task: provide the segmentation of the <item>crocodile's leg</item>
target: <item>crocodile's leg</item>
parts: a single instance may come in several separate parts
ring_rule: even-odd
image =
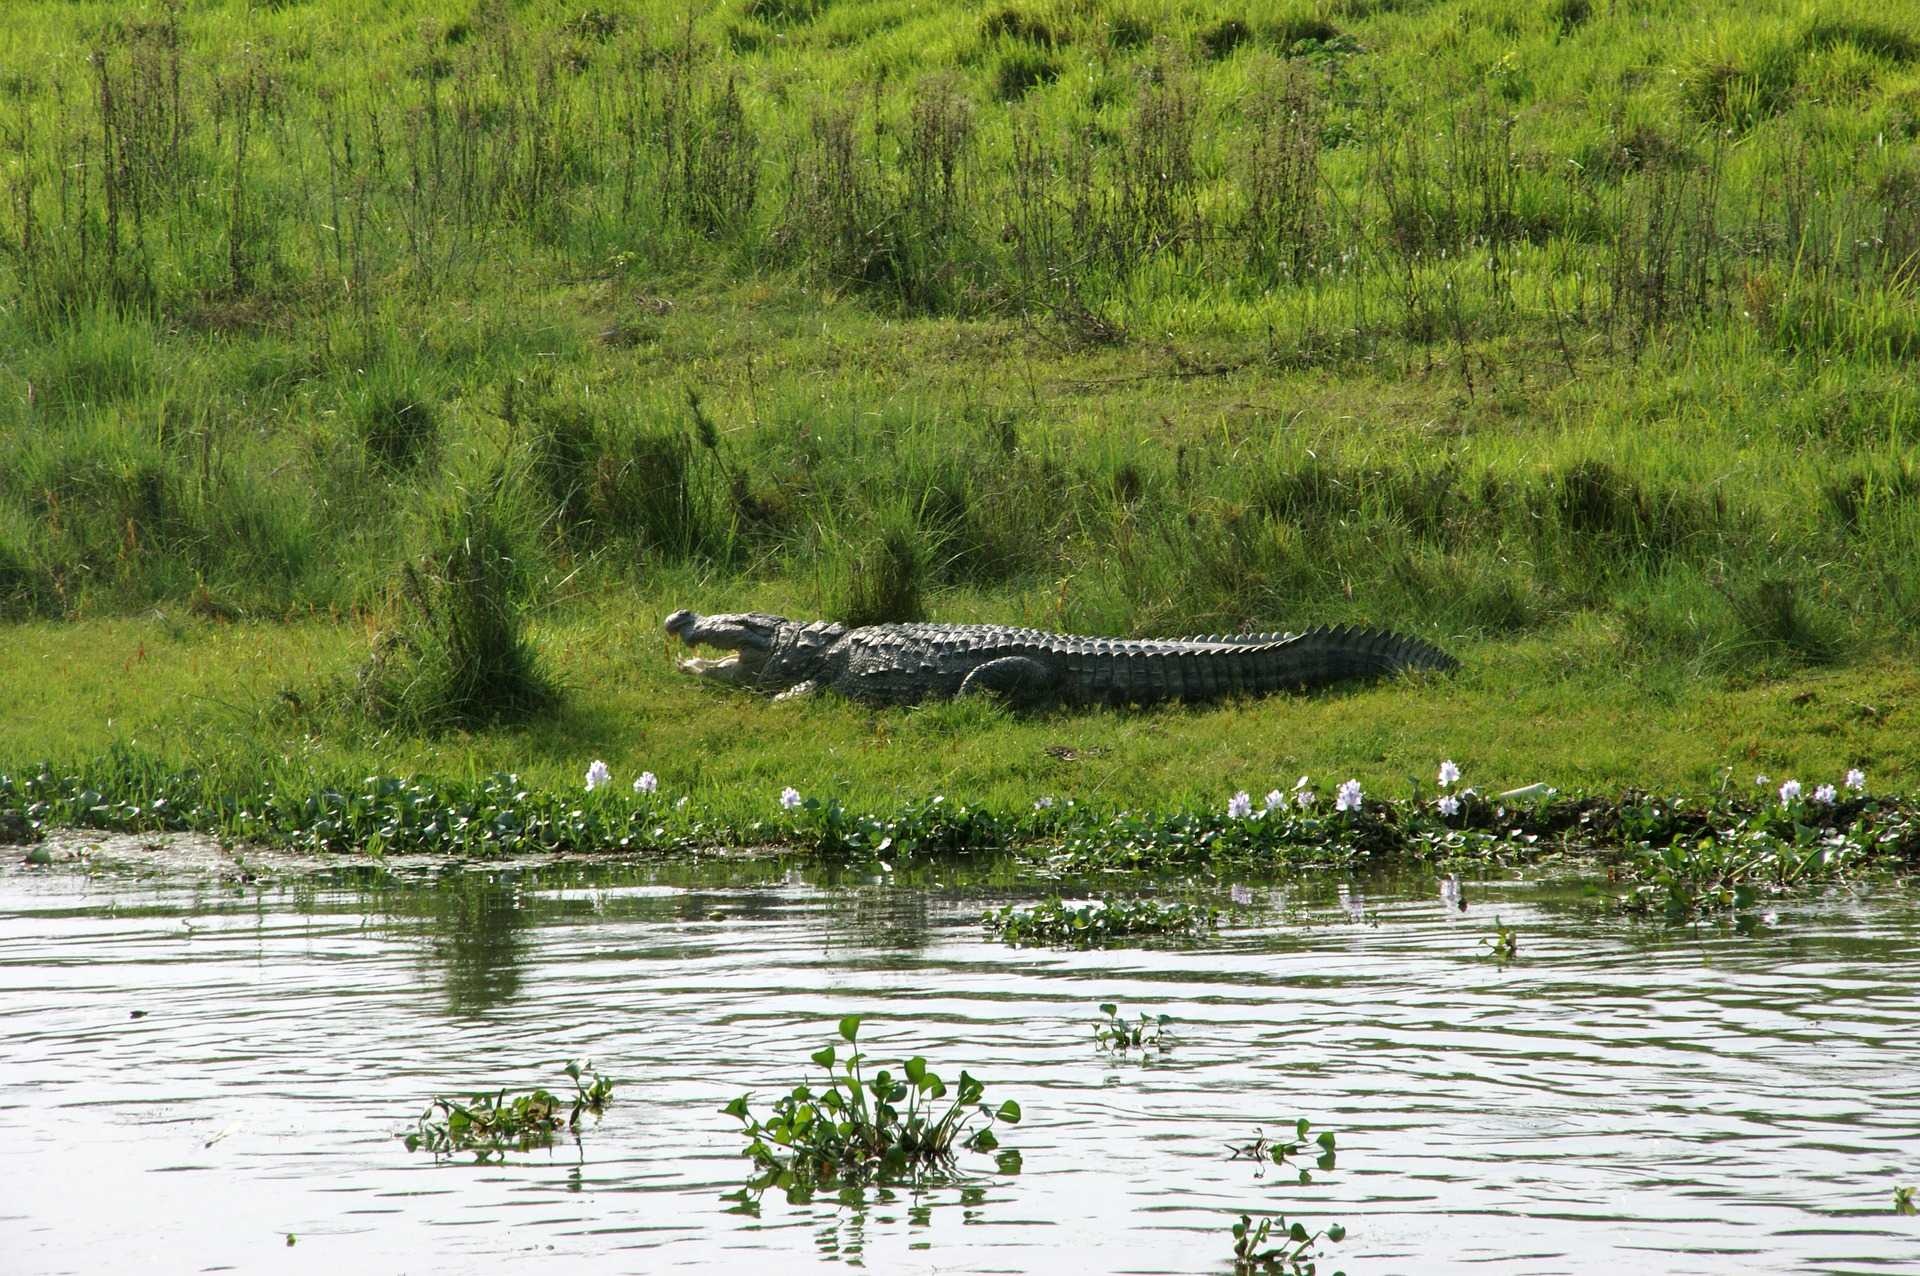
[[[957,694],[963,696],[974,693],[992,693],[1014,703],[1030,703],[1044,698],[1054,687],[1054,672],[1044,663],[1026,656],[1006,656],[982,663],[967,674]]]
[[[782,701],[804,699],[814,694],[818,688],[817,680],[807,679],[792,686],[778,693],[772,698],[776,701]]]

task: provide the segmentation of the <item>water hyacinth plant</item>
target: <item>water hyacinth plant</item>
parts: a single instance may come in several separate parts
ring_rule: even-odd
[[[591,792],[610,784],[612,780],[611,770],[603,760],[595,759],[589,766],[586,773],[585,784],[587,791]]]
[[[1503,963],[1515,959],[1517,955],[1518,939],[1517,928],[1506,924],[1496,915],[1494,935],[1481,937],[1480,943],[1488,955]]]
[[[636,779],[633,786],[635,793],[643,795],[651,795],[658,791],[658,779],[652,771],[644,771]]]
[[[1105,1018],[1095,1023],[1094,1038],[1101,1049],[1117,1053],[1138,1049],[1143,1051],[1166,1050],[1169,1044],[1166,1039],[1166,1029],[1173,1017],[1163,1013],[1151,1016],[1142,1011],[1136,1021],[1130,1024],[1119,1016],[1117,1003],[1101,1003],[1098,1008]]]
[[[1314,1166],[1322,1171],[1332,1171],[1336,1166],[1336,1136],[1329,1130],[1310,1136],[1311,1124],[1305,1117],[1294,1121],[1292,1136],[1271,1140],[1257,1127],[1253,1139],[1245,1144],[1228,1146],[1234,1160],[1247,1159],[1255,1162],[1257,1175],[1263,1175],[1268,1165],[1291,1169],[1297,1172],[1298,1182],[1304,1185],[1312,1182],[1310,1170],[1297,1162],[1311,1147],[1320,1149],[1315,1155]]]
[[[1316,1276],[1319,1243],[1323,1239],[1336,1244],[1345,1238],[1344,1225],[1334,1224],[1321,1231],[1310,1231],[1300,1222],[1289,1223],[1284,1216],[1263,1217],[1256,1223],[1244,1213],[1230,1229],[1233,1240],[1233,1269],[1237,1276],[1256,1274],[1285,1273],[1289,1276]],[[1345,1276],[1340,1271],[1332,1276]]]
[[[1358,812],[1362,807],[1364,799],[1363,790],[1357,778],[1351,778],[1337,788],[1335,809],[1341,812]]]
[[[506,1090],[472,1095],[466,1102],[435,1096],[404,1140],[408,1151],[427,1150],[439,1159],[470,1151],[476,1162],[500,1161],[509,1152],[548,1146],[561,1127],[577,1132],[584,1114],[600,1115],[611,1101],[612,1083],[593,1069],[591,1062],[568,1061],[563,1070],[573,1083],[574,1093],[570,1101],[561,1099],[542,1087],[508,1098]]]
[[[986,912],[982,924],[1009,945],[1022,946],[1033,944],[1090,947],[1135,937],[1160,936],[1195,938],[1218,928],[1218,910],[1179,901],[1161,902],[1146,898],[1106,897],[1071,905],[1056,897],[1025,907],[1008,906]]]
[[[764,1120],[752,1114],[749,1094],[728,1103],[722,1112],[740,1120],[747,1144],[744,1150],[759,1171],[746,1190],[752,1195],[774,1186],[798,1202],[824,1187],[912,1181],[952,1168],[958,1149],[990,1153],[999,1147],[994,1126],[1018,1124],[1023,1113],[1013,1099],[993,1106],[983,1102],[985,1084],[964,1070],[952,1089],[919,1055],[905,1060],[897,1074],[885,1068],[868,1077],[865,1055],[856,1048],[861,1016],[845,1016],[837,1027],[847,1052],[831,1042],[810,1057],[827,1074],[824,1085],[800,1084],[774,1102],[772,1115]],[[998,1159],[1002,1169],[1017,1168],[1017,1160],[1009,1153]]]

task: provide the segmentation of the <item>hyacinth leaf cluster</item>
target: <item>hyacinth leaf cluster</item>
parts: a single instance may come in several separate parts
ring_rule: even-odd
[[[1305,1185],[1313,1182],[1310,1168],[1300,1163],[1307,1155],[1313,1158],[1313,1168],[1325,1172],[1337,1168],[1336,1137],[1332,1131],[1323,1131],[1313,1135],[1310,1120],[1300,1117],[1291,1125],[1290,1133],[1272,1139],[1260,1128],[1248,1143],[1231,1146],[1232,1159],[1253,1161],[1257,1174],[1264,1174],[1269,1165],[1295,1171],[1298,1183]]]
[[[767,1118],[754,1115],[749,1094],[734,1099],[722,1111],[740,1121],[747,1155],[758,1169],[746,1192],[753,1196],[771,1187],[801,1201],[823,1188],[918,1181],[953,1169],[959,1150],[992,1153],[1001,1147],[994,1128],[1018,1124],[1022,1115],[1019,1103],[1009,1099],[995,1105],[984,1102],[986,1084],[963,1069],[952,1086],[929,1066],[925,1057],[913,1056],[894,1069],[871,1070],[857,1042],[862,1017],[845,1016],[838,1023],[840,1042],[825,1045],[810,1058],[824,1074],[823,1082],[803,1082],[775,1100]],[[998,1159],[1002,1169],[1017,1168],[1017,1158],[1006,1152]]]
[[[1219,927],[1220,910],[1179,900],[1161,901],[1143,897],[1106,896],[1082,902],[1068,902],[1056,896],[1029,906],[1009,905],[986,912],[982,923],[1000,939],[1012,946],[1046,945],[1072,947],[1093,947],[1147,937],[1200,938]]]
[[[506,1090],[475,1094],[463,1099],[436,1096],[417,1120],[415,1129],[403,1136],[408,1151],[426,1150],[438,1160],[469,1152],[477,1162],[499,1161],[511,1152],[524,1152],[550,1145],[560,1130],[579,1131],[584,1115],[599,1116],[612,1101],[613,1083],[593,1069],[593,1063],[570,1060],[562,1070],[572,1083],[573,1095],[564,1099],[542,1087],[510,1096]]]

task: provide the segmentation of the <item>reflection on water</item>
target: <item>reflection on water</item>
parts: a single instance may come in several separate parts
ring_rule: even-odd
[[[1007,892],[1005,866],[814,869],[753,860],[594,870],[444,874],[411,882],[343,877],[270,886],[21,873],[0,876],[0,1271],[463,1271],[552,1253],[576,1270],[1225,1271],[1237,1214],[1270,1210],[1351,1231],[1328,1255],[1348,1271],[1902,1271],[1920,1268],[1920,1221],[1890,1211],[1893,1185],[1920,1181],[1920,1005],[1913,996],[1920,894],[1892,883],[1794,905],[1723,928],[1678,930],[1602,920],[1573,885],[1416,877],[1299,885],[1244,879],[1216,887],[1239,921],[1206,946],[1074,952],[1004,948],[979,929],[983,908],[1039,894]],[[879,1065],[919,1052],[949,1077],[965,1066],[1026,1111],[1004,1140],[1024,1155],[1017,1175],[973,1155],[953,1182],[752,1201],[737,1123],[718,1109],[746,1090],[760,1107],[797,1080],[841,1013],[866,1014],[860,1041]],[[505,1165],[436,1164],[398,1141],[431,1094],[566,1085],[560,1063],[591,1057],[618,1085],[603,1121]],[[1299,1116],[1339,1133],[1339,1166],[1306,1186],[1232,1160],[1228,1147]],[[1174,1017],[1171,1049],[1123,1056],[1097,1049],[1091,1030],[1101,1001]],[[1485,956],[1495,914],[1521,933],[1517,962]]]

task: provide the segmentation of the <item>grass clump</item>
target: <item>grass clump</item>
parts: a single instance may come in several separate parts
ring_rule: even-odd
[[[986,912],[982,924],[1004,942],[1014,946],[1040,945],[1091,947],[1148,936],[1193,938],[1212,932],[1219,924],[1219,910],[1180,901],[1163,902],[1145,898],[1119,898],[1109,896],[1073,906],[1056,897],[1028,907],[1007,906]]]
[[[833,605],[833,616],[849,626],[922,621],[928,617],[922,589],[925,572],[920,541],[909,531],[896,527],[889,529],[867,545],[849,566],[847,577]]]
[[[509,1097],[506,1090],[472,1095],[466,1101],[436,1096],[404,1139],[408,1151],[428,1150],[437,1160],[471,1152],[476,1162],[501,1161],[509,1153],[550,1146],[558,1130],[578,1131],[583,1115],[599,1116],[611,1101],[613,1085],[587,1062],[569,1061],[563,1070],[575,1089],[570,1101],[541,1088]]]
[[[428,730],[479,725],[525,718],[551,705],[557,696],[525,632],[527,573],[514,532],[499,499],[499,479],[472,489],[442,520],[437,547],[420,560],[402,565],[390,607],[395,618],[376,640],[374,654],[360,672],[351,698],[352,706],[381,722]]]
[[[844,1055],[831,1043],[812,1054],[811,1061],[826,1073],[823,1085],[800,1084],[774,1103],[771,1117],[763,1120],[751,1114],[749,1094],[735,1099],[722,1110],[740,1121],[748,1143],[745,1152],[759,1171],[743,1191],[751,1199],[773,1186],[800,1202],[822,1188],[920,1180],[951,1168],[958,1150],[992,1152],[1000,1146],[993,1127],[1020,1122],[1020,1104],[1010,1099],[995,1106],[983,1102],[985,1084],[963,1070],[952,1088],[917,1055],[904,1061],[898,1074],[884,1068],[868,1076],[856,1041],[862,1017],[845,1016],[837,1028],[848,1049]],[[1003,1169],[1017,1168],[1017,1153],[1002,1152],[999,1161]]]

